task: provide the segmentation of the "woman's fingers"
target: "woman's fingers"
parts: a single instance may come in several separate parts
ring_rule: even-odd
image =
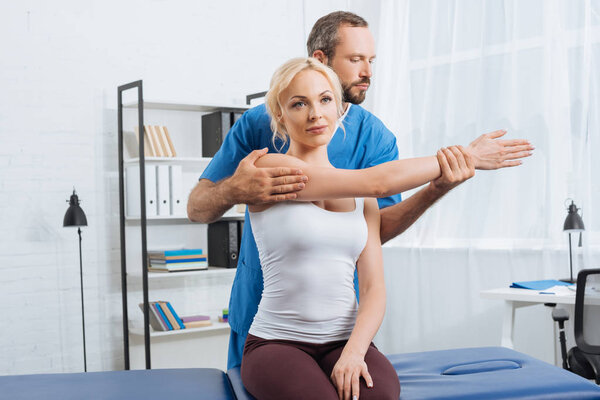
[[[359,371],[356,371],[358,372],[353,374],[351,379],[352,391],[352,400],[357,400],[359,397],[360,393],[360,377],[361,375]]]

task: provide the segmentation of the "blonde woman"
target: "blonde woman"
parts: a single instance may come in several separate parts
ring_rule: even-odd
[[[314,58],[299,58],[288,61],[275,72],[265,101],[275,136],[290,144],[286,154],[264,154],[255,164],[260,167],[282,166],[300,169],[308,178],[295,201],[249,206],[250,218],[261,261],[264,283],[262,298],[245,343],[241,372],[244,385],[257,399],[399,399],[400,387],[397,375],[386,357],[371,343],[383,319],[385,308],[385,293],[380,234],[380,216],[376,199],[417,187],[438,177],[449,162],[467,166],[472,176],[475,168],[468,153],[460,147],[441,150],[436,156],[394,161],[361,170],[335,169],[328,160],[327,146],[343,115],[341,86],[335,73]],[[358,273],[360,302],[357,302],[353,281],[356,267]]]

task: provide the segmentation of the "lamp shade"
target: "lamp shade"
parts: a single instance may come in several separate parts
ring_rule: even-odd
[[[75,190],[73,190],[73,193],[70,197],[69,203],[69,207],[66,212],[64,217],[63,224],[64,227],[70,227],[87,226],[87,219],[85,213],[79,205],[78,195],[77,197]]]
[[[570,207],[569,205],[568,213],[563,226],[563,231],[570,232],[581,232],[585,230],[584,224],[582,218],[578,213],[578,209],[572,200]]]

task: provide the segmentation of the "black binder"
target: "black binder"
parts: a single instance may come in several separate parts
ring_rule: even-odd
[[[218,221],[208,225],[208,262],[210,266],[229,268],[236,268],[237,264],[241,240],[243,222],[239,221]]]
[[[234,121],[234,113],[218,111],[208,114],[202,115],[202,157],[213,157],[219,149],[222,144],[224,139],[232,125]]]

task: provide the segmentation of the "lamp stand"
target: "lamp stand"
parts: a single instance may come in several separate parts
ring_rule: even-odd
[[[568,234],[569,247],[569,251],[570,271],[570,278],[561,279],[559,280],[565,282],[570,283],[576,283],[576,279],[573,278],[573,274],[572,255],[571,236],[571,233]]]
[[[87,372],[86,348],[85,326],[84,307],[83,283],[82,270],[82,241],[81,230],[82,229],[78,228],[79,242],[80,267],[80,278],[81,296],[82,318],[83,343],[84,367],[84,371]]]

